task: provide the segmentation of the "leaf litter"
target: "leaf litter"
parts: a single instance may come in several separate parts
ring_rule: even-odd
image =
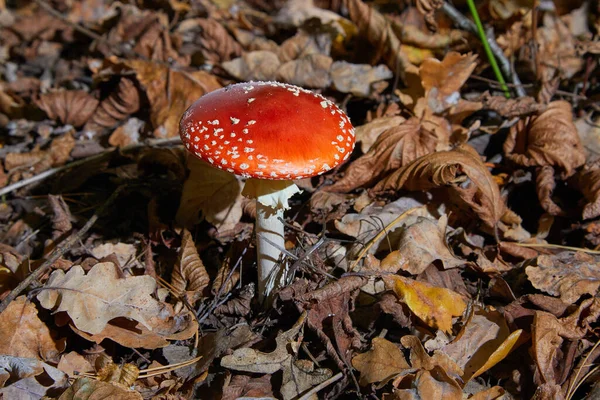
[[[597,103],[600,15],[595,2],[492,0],[476,3],[484,26],[495,30],[487,39],[508,84],[508,98],[497,82],[466,5],[439,0],[397,1],[177,1],[120,4],[99,0],[0,2],[0,372],[1,397],[71,399],[85,394],[97,398],[144,399],[324,398],[443,399],[590,399],[598,397],[600,244],[599,111]],[[288,279],[268,309],[258,303],[256,290],[255,205],[241,195],[243,180],[185,155],[177,134],[180,116],[198,97],[227,85],[248,80],[274,80],[313,89],[346,110],[356,130],[357,147],[347,163],[323,175],[296,182],[304,191],[293,198],[285,215],[286,242],[280,264],[289,270]]]

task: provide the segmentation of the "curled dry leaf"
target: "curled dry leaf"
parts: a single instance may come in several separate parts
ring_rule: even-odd
[[[403,352],[393,343],[383,338],[376,337],[372,341],[371,348],[366,352],[353,357],[352,361],[352,365],[360,374],[359,385],[364,386],[372,383],[385,382],[398,374],[410,368],[409,364],[405,360]]]
[[[39,359],[56,362],[60,352],[57,344],[52,337],[49,328],[39,319],[37,310],[34,304],[27,300],[26,296],[20,296],[10,303],[7,308],[0,315],[0,324],[3,333],[0,337],[0,354],[19,357]]]
[[[404,71],[412,65],[407,56],[401,48],[401,43],[387,18],[375,8],[360,0],[346,0],[343,4],[347,7],[350,20],[355,23],[358,28],[358,36],[367,40],[385,59],[386,65],[393,71],[398,71],[402,80],[404,77]]]
[[[107,98],[103,100],[89,119],[84,127],[84,131],[97,132],[101,132],[106,129],[110,129],[126,118],[130,115],[138,111],[140,107],[140,96],[139,91],[132,79],[122,76],[116,89]]]
[[[374,188],[375,192],[404,189],[412,191],[425,190],[448,185],[464,201],[468,204],[484,223],[493,228],[504,214],[506,207],[501,197],[498,185],[474,149],[467,145],[462,145],[454,150],[437,152],[423,156],[399,169],[377,184]],[[459,185],[462,177],[467,177],[470,181],[469,186]]]
[[[438,9],[441,8],[444,3],[444,0],[416,0],[416,6],[417,10],[422,14],[426,22],[429,29],[433,31],[437,31],[437,24],[435,20],[435,14]]]
[[[58,119],[64,124],[69,124],[78,127],[83,126],[94,113],[99,103],[97,99],[88,93],[82,90],[73,90],[69,91],[59,91],[42,94],[35,103],[40,108],[47,114],[49,118],[54,120]]]
[[[582,295],[587,294],[594,296],[600,286],[600,281],[597,276],[600,276],[600,265],[594,256],[581,252],[562,252],[556,255],[542,255],[537,258],[537,266],[528,266],[525,271],[533,286],[540,290],[555,296],[560,296],[561,300],[568,304],[575,303]]]
[[[420,121],[416,118],[412,118],[399,125],[391,128],[381,134],[366,154],[351,163],[342,179],[325,189],[336,192],[347,192],[359,187],[369,186],[387,172],[402,167],[413,161],[434,151],[439,140],[435,133],[422,128]]]
[[[195,293],[191,295],[192,299],[201,297],[202,293],[209,283],[210,279],[196,248],[194,240],[190,232],[184,228],[182,233],[181,246],[178,255],[178,263],[174,266],[171,278],[171,283],[174,288],[181,292],[186,291]]]
[[[419,72],[422,84],[426,92],[426,96],[428,108],[434,113],[440,113],[457,104],[460,99],[460,89],[469,77],[476,66],[476,55],[462,55],[456,52],[449,52],[442,61],[432,58],[425,60],[420,67]]]
[[[571,105],[565,101],[554,101],[548,105],[547,109],[538,115],[531,117],[524,121],[520,121],[515,126],[511,127],[510,132],[504,144],[504,152],[511,161],[523,166],[551,166],[559,171],[562,179],[570,177],[576,169],[585,163],[585,154],[575,125],[573,121]]]
[[[241,184],[233,174],[217,169],[195,157],[188,156],[187,161],[190,174],[184,184],[179,208],[176,215],[177,224],[190,228],[199,221],[199,210],[206,220],[217,227],[221,231],[232,230],[241,218],[243,197],[241,193]]]
[[[101,332],[111,319],[119,317],[126,317],[136,320],[152,331],[151,321],[156,318],[160,319],[170,317],[163,312],[164,306],[151,296],[156,288],[156,281],[151,276],[137,276],[121,279],[119,272],[113,263],[107,262],[97,264],[86,274],[81,266],[77,265],[72,267],[66,274],[61,270],[54,271],[37,297],[44,308],[67,312],[78,329],[93,334]]]
[[[443,288],[435,287],[428,284],[399,276],[385,276],[384,280],[387,288],[394,291],[401,301],[405,303],[413,313],[429,326],[433,328],[438,328],[447,333],[451,332],[452,328],[452,317],[461,316],[466,307],[466,304],[460,295],[453,291]]]
[[[576,176],[576,182],[578,187],[584,195],[586,202],[583,207],[582,216],[585,219],[589,219],[594,218],[600,215],[600,163],[596,163],[583,168]]]
[[[182,21],[176,29],[176,32],[182,35],[184,42],[193,42],[200,46],[202,54],[207,61],[218,64],[239,56],[242,54],[242,47],[227,31],[222,22],[211,18],[190,18]]]
[[[447,217],[443,217],[439,222],[425,217],[418,217],[415,223],[401,229],[399,233],[398,249],[393,251],[384,258],[380,264],[380,268],[385,271],[395,273],[400,270],[405,271],[413,275],[421,274],[433,261],[440,260],[445,269],[454,268],[466,263],[454,256],[449,250],[445,240]]]
[[[536,171],[536,188],[537,194],[541,207],[548,213],[553,216],[564,215],[564,212],[561,207],[556,204],[552,198],[552,194],[556,186],[556,182],[554,178],[554,168],[550,166],[544,166],[542,167],[538,167]]]
[[[204,94],[218,89],[222,87],[214,76],[204,71],[186,71],[172,69],[163,64],[155,63],[139,60],[125,61],[127,66],[136,72],[136,78],[145,90],[150,104],[150,119],[154,128],[154,137],[163,138],[173,137],[179,135],[179,121],[181,116],[190,105]]]
[[[223,389],[221,400],[236,400],[242,398],[260,398],[266,400],[275,399],[271,383],[271,376],[266,374],[259,377],[253,377],[246,375],[234,375],[231,380]]]

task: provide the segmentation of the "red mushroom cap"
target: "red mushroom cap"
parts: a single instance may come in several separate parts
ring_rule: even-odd
[[[180,123],[180,137],[189,152],[218,168],[241,176],[275,180],[293,180],[321,174],[335,167],[347,159],[353,150],[355,142],[354,129],[347,115],[332,102],[320,95],[296,86],[275,82],[250,82],[236,84],[208,93],[195,102],[184,114]]]

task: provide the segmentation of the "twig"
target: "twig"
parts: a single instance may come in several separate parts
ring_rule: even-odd
[[[318,385],[313,388],[308,392],[303,395],[299,400],[307,400],[309,399],[315,394],[322,389],[331,384],[337,381],[343,377],[343,373],[339,371],[339,373],[330,378]]]
[[[49,270],[53,264],[73,246],[76,242],[80,241],[87,232],[110,205],[116,200],[120,193],[125,188],[125,184],[116,189],[106,201],[101,205],[80,230],[72,234],[55,248],[47,259],[41,265],[22,281],[8,295],[0,304],[0,314],[4,311],[13,300],[31,284]]]
[[[71,21],[59,12],[54,9],[50,4],[43,0],[34,0],[39,6],[54,17],[60,20],[74,29],[88,36],[93,39],[100,41],[106,41],[103,37],[88,29],[72,21]]]
[[[90,156],[59,167],[49,169],[39,174],[12,184],[0,189],[0,197],[23,187],[45,179],[56,174],[85,164],[94,161],[104,158],[117,149],[116,147],[111,147],[101,153]],[[126,152],[147,146],[157,146],[173,144],[180,142],[180,138],[159,139],[154,139],[144,142],[138,143],[123,147],[120,151]]]
[[[502,71],[505,76],[509,77],[512,82],[515,86],[515,90],[518,97],[524,97],[526,94],[522,86],[522,84],[516,72],[513,72],[509,61],[505,56],[502,50],[498,45],[492,33],[488,30],[487,35],[487,41],[493,54],[500,65]],[[469,31],[476,35],[477,33],[477,29],[476,25],[457,10],[457,9],[447,2],[445,2],[441,8],[454,22],[459,28]]]

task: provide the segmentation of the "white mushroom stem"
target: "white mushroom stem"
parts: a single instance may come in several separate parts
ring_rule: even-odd
[[[242,194],[249,198],[257,199],[255,228],[257,239],[258,289],[259,299],[262,303],[265,298],[270,303],[270,296],[285,284],[286,270],[280,262],[282,252],[285,248],[284,226],[283,222],[284,210],[289,208],[288,199],[300,190],[292,181],[276,181],[250,178],[246,182]]]
[[[256,208],[256,221],[255,230],[257,239],[258,285],[259,301],[262,302],[266,298],[268,299],[273,292],[285,284],[285,267],[279,263],[282,253],[281,249],[285,249],[284,225],[282,221],[284,214],[284,210],[280,208],[276,209],[266,206],[257,201]]]

